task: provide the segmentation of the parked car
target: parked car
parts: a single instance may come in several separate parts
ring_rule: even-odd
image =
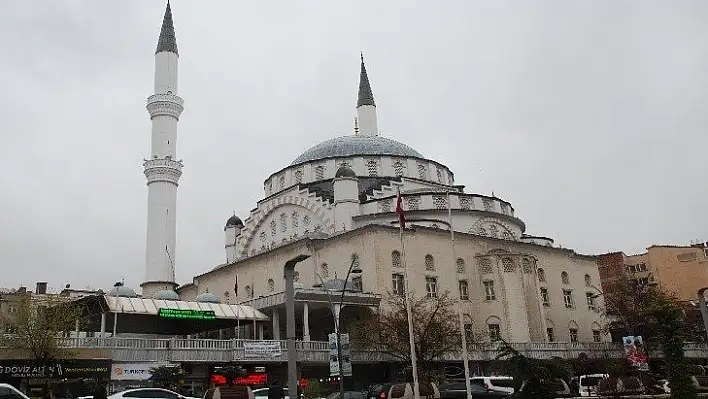
[[[140,399],[200,399],[202,398],[187,397],[178,393],[166,389],[158,388],[137,388],[135,389],[128,389],[108,396],[109,399],[121,399],[125,398]]]
[[[4,383],[0,383],[0,399],[29,399],[27,396],[13,386],[9,384]]]
[[[268,399],[269,388],[265,387],[267,388],[263,388],[252,390],[252,391],[254,395],[254,399]],[[284,399],[289,399],[289,393],[288,388],[283,387],[284,395],[285,395]]]
[[[388,395],[389,399],[412,399],[414,395],[413,383],[396,383],[391,385]],[[440,394],[439,389],[435,383],[419,382],[419,390],[420,396],[432,399],[440,399]]]
[[[514,393],[514,381],[513,377],[507,376],[479,376],[477,377],[471,377],[470,379],[473,383],[482,385],[486,388],[493,389],[509,393],[509,394]]]
[[[452,383],[441,384],[439,387],[440,395],[441,399],[466,399],[467,395],[466,382],[450,382]],[[474,399],[489,399],[508,398],[511,393],[491,388],[487,388],[483,385],[476,382],[471,383],[471,394]]]

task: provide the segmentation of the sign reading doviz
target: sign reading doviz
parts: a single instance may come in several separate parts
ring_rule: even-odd
[[[203,310],[181,309],[160,308],[158,311],[158,316],[160,317],[174,319],[182,319],[205,320],[215,320],[216,318],[215,312],[211,310]]]
[[[342,374],[345,376],[352,376],[351,354],[350,345],[349,334],[341,334],[340,337],[342,357]],[[332,333],[328,335],[329,341],[330,354],[329,358],[330,368],[330,376],[340,375],[337,344],[337,334]]]
[[[622,340],[626,356],[631,365],[638,368],[643,371],[649,370],[648,360],[643,342],[642,336],[624,336]]]
[[[0,361],[0,382],[20,378],[54,378],[58,377],[69,378],[104,378],[108,376],[110,370],[111,362],[109,359],[78,359],[74,360],[63,360],[46,362],[27,360],[4,360]]]
[[[255,341],[253,342],[244,342],[244,346],[245,358],[253,359],[254,358],[271,358],[280,356],[282,352],[279,340],[275,342],[261,341]]]

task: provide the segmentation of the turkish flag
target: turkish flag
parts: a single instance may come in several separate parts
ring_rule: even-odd
[[[395,210],[399,217],[399,222],[400,228],[405,228],[405,214],[403,209],[403,205],[402,198],[400,193],[400,189],[399,187],[397,194],[396,210]]]

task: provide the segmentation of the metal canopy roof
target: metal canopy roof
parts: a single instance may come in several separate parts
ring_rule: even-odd
[[[103,295],[104,302],[107,307],[107,312],[112,313],[117,312],[121,314],[148,315],[157,316],[159,309],[176,309],[183,310],[214,311],[215,315],[217,319],[226,319],[256,321],[268,321],[269,317],[250,306],[188,301],[157,300],[153,299],[118,297]]]

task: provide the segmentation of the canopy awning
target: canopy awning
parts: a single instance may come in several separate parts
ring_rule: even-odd
[[[117,321],[117,332],[124,333],[170,335],[185,335],[236,327],[238,323],[265,322],[269,320],[268,316],[251,306],[185,301],[158,300],[141,298],[117,297],[109,295],[92,295],[76,299],[73,303],[83,308],[84,317],[82,331],[112,331],[114,322]],[[164,317],[166,312],[175,315],[176,311],[190,311],[198,313],[208,312],[210,317],[199,318],[189,317]]]
[[[103,295],[107,312],[112,313],[116,312],[125,314],[148,315],[157,316],[160,309],[190,310],[199,311],[213,311],[217,319],[247,320],[248,321],[268,321],[269,317],[250,306],[215,303],[211,303],[188,301],[183,301],[161,300],[138,298],[115,297],[107,295]]]

